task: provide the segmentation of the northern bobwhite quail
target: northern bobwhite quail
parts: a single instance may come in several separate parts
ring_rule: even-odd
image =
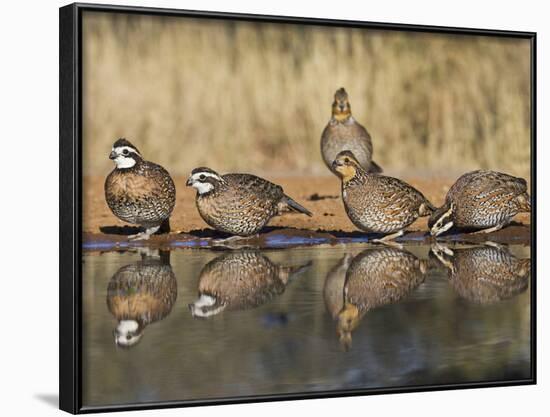
[[[530,259],[519,259],[510,253],[505,247],[497,245],[490,245],[466,248],[452,249],[439,243],[432,245],[431,254],[435,256],[447,270],[449,281],[451,285],[459,295],[463,298],[476,303],[487,304],[514,297],[527,289],[530,274],[531,264]]]
[[[392,177],[367,173],[361,166],[351,151],[343,151],[338,154],[333,163],[333,167],[342,180],[342,197],[347,214],[355,226],[364,231],[369,232],[387,234],[384,238],[377,240],[382,242],[390,240],[402,235],[405,229],[419,217],[430,215],[434,209],[433,205],[417,190],[403,181]]]
[[[144,257],[139,261],[120,268],[112,277],[107,287],[107,305],[109,310],[118,322],[114,332],[116,344],[123,347],[132,347],[141,340],[145,328],[150,324],[164,319],[171,311],[177,297],[177,281],[169,261],[169,252],[160,252],[160,256]]]
[[[530,212],[531,208],[530,198],[527,189],[527,184],[524,179],[498,172],[486,170],[476,170],[462,175],[449,190],[446,196],[444,205],[436,210],[431,216],[428,223],[432,235],[437,236],[454,227],[461,229],[477,230],[486,233],[496,231],[507,225],[516,214],[522,212]]]
[[[360,253],[350,261],[345,256],[340,262],[328,275],[324,287],[325,303],[331,314],[337,323],[337,332],[344,348],[348,349],[351,345],[353,331],[368,311],[386,304],[395,303],[403,299],[424,281],[428,266],[428,261],[419,259],[408,251],[389,247],[367,249]],[[342,273],[347,264],[348,266],[345,272],[345,280],[342,280]],[[339,292],[336,287],[341,287]],[[329,280],[335,281],[329,284]]]
[[[206,264],[200,273],[199,282],[199,298],[189,306],[191,313],[194,317],[206,318],[220,313],[225,310],[241,310],[254,308],[263,304],[284,292],[289,280],[309,267],[310,263],[300,266],[290,267],[277,265],[258,251],[246,251],[242,252],[232,252],[218,257]]]
[[[160,165],[144,160],[137,148],[125,139],[119,139],[114,144],[109,158],[115,162],[115,169],[107,176],[104,188],[106,201],[109,207],[118,218],[126,222],[138,225],[146,230],[130,237],[130,239],[141,240],[146,240],[162,226],[168,225],[169,219],[175,205],[176,197],[175,185],[169,173]]]
[[[365,171],[373,173],[379,173],[383,170],[372,160],[373,148],[371,138],[366,129],[353,118],[347,92],[343,87],[335,92],[334,99],[332,106],[332,117],[322,133],[321,140],[321,153],[324,161],[327,166],[333,173],[337,174],[332,166],[332,163],[341,151],[348,150],[354,154],[360,165]]]
[[[205,222],[216,230],[239,236],[249,236],[257,234],[273,217],[288,209],[311,216],[310,212],[284,193],[282,187],[254,175],[235,173],[220,175],[209,168],[201,167],[193,170],[187,181],[186,185],[197,189],[196,200],[197,209]]]

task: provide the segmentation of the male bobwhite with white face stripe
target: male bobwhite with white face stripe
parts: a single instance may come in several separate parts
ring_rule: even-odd
[[[452,228],[476,230],[486,233],[498,230],[510,223],[513,217],[520,212],[530,212],[531,208],[530,198],[527,189],[526,180],[503,173],[486,170],[477,170],[462,175],[449,190],[446,196],[444,205],[435,211],[431,216],[428,223],[432,235],[437,236]]]
[[[140,261],[122,267],[112,276],[107,289],[107,307],[117,320],[117,325],[114,331],[115,343],[119,346],[128,348],[137,344],[142,338],[145,328],[151,324],[162,320],[169,315],[175,303],[177,296],[177,280],[170,264],[170,251],[158,251],[158,255],[143,255]]]
[[[414,222],[418,217],[430,215],[434,209],[433,205],[417,190],[408,184],[396,178],[380,175],[367,173],[361,166],[351,151],[343,151],[338,154],[333,163],[333,167],[342,180],[342,197],[347,214],[355,226],[367,232],[386,234],[384,238],[377,240],[384,242],[400,236],[404,233],[404,229]]]
[[[242,310],[254,308],[263,304],[283,293],[288,283],[295,277],[309,268],[310,264],[291,266],[284,266],[275,263],[258,251],[250,251],[236,252],[232,251],[216,258],[204,266],[199,276],[199,298],[189,306],[191,313],[194,317],[206,318],[220,313],[225,310]]]
[[[119,139],[114,144],[109,157],[115,162],[115,168],[108,176],[105,183],[105,197],[108,205],[114,214],[120,219],[129,223],[138,225],[146,230],[136,235],[130,236],[131,239],[146,240],[162,226],[167,223],[175,205],[176,197],[175,185],[169,173],[160,165],[144,160],[137,148],[125,139]]]
[[[282,187],[254,175],[235,173],[220,175],[207,167],[201,167],[193,170],[185,185],[194,187],[197,191],[196,204],[199,212],[204,221],[216,230],[238,236],[249,236],[257,234],[275,216],[288,209],[311,216],[310,212],[284,193]]]
[[[371,138],[367,130],[353,118],[347,92],[343,87],[335,92],[334,99],[332,106],[332,117],[322,133],[321,142],[321,151],[323,159],[328,168],[335,174],[338,175],[332,166],[332,163],[338,154],[346,149],[354,154],[360,165],[365,171],[373,173],[379,173],[383,170],[372,160],[373,148]]]

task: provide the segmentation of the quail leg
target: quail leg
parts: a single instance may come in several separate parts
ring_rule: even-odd
[[[401,249],[403,248],[403,245],[393,241],[394,239],[403,235],[405,231],[401,230],[400,231],[387,235],[382,238],[378,239],[373,239],[373,242],[378,243],[384,244],[389,246],[394,247]]]
[[[472,233],[473,234],[485,234],[497,231],[503,228],[507,223],[502,223],[493,227],[485,229],[480,230]]]
[[[486,241],[482,243],[484,244],[483,245],[495,248],[496,249],[503,250],[507,250],[507,245],[505,244],[501,244],[496,242],[490,241]]]
[[[140,246],[138,247],[137,248],[137,252],[141,257],[142,259],[149,258],[160,258],[160,255],[159,250],[154,250],[147,246]]]
[[[215,239],[211,242],[218,244],[222,244],[229,243],[245,239],[248,239],[252,236],[243,236],[233,235],[235,236],[226,237],[228,238]]]
[[[151,227],[145,229],[145,231],[139,233],[134,235],[129,236],[129,240],[135,241],[142,240],[148,240],[152,234],[153,234],[159,230],[160,226],[161,225],[157,226]]]
[[[227,238],[219,239],[215,239],[211,241],[214,246],[225,247],[234,249],[250,247],[252,246],[246,243],[242,244],[237,243],[240,241],[256,238],[260,235],[258,234],[250,236],[232,236]]]

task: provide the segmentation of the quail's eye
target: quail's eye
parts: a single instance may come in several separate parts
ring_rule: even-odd
[[[205,180],[206,176],[203,174],[202,173],[199,177],[200,180]]]
[[[344,161],[345,163],[349,163],[350,162],[349,158],[345,158]]]
[[[126,149],[125,148],[122,152],[123,155],[127,156],[129,153],[130,152]]]

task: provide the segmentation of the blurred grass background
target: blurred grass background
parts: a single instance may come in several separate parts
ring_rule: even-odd
[[[124,136],[134,143],[147,159],[160,163],[175,175],[185,175],[194,167],[205,165],[222,172],[233,170],[261,173],[329,175],[320,157],[319,136],[330,117],[330,107],[334,91],[342,85],[347,89],[355,118],[369,130],[373,139],[375,160],[388,172],[438,174],[490,167],[528,178],[530,158],[530,45],[528,40],[467,36],[457,36],[281,24],[264,24],[196,19],[85,12],[83,25],[84,137],[84,175],[106,175],[113,167],[107,156],[115,139]]]

